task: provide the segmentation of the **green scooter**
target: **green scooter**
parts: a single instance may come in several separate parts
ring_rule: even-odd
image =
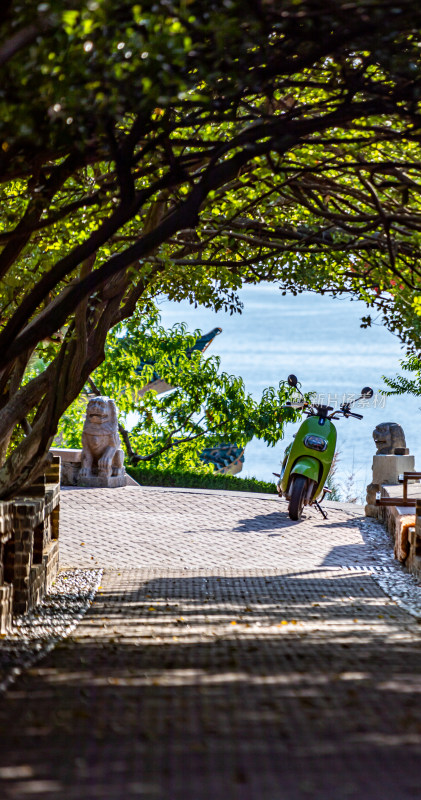
[[[290,519],[296,521],[300,519],[305,505],[314,505],[326,520],[327,516],[320,504],[330,491],[325,484],[334,458],[336,443],[336,429],[332,421],[338,419],[339,415],[363,419],[362,415],[351,411],[351,404],[363,398],[368,399],[373,396],[373,390],[369,387],[363,387],[360,397],[351,402],[345,402],[336,410],[329,406],[307,403],[298,386],[298,381],[296,375],[288,375],[288,384],[297,390],[302,399],[296,403],[287,402],[286,407],[302,408],[307,418],[301,425],[293,440],[288,446],[285,451],[281,474],[274,473],[279,479],[277,486],[278,494],[289,501],[288,510]]]

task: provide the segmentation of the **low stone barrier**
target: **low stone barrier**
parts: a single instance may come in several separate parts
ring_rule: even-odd
[[[9,502],[0,502],[0,634],[5,634],[10,627],[12,618],[13,588],[12,584],[4,582],[4,557],[5,547],[12,537],[13,529],[13,504]]]
[[[421,486],[417,479],[414,456],[410,455],[402,428],[396,423],[381,423],[375,428],[373,435],[377,448],[377,453],[373,458],[372,483],[367,486],[367,493],[365,511],[366,516],[376,518],[384,524],[394,541],[394,556],[412,573],[421,575]],[[405,485],[408,499],[416,501],[416,507],[405,505],[404,490],[401,477],[406,472]],[[376,497],[389,498],[395,502],[390,505],[377,505]],[[412,479],[408,478],[412,473]],[[398,504],[401,499],[402,505]]]
[[[417,500],[415,519],[415,527],[410,527],[408,534],[408,555],[405,564],[410,571],[416,575],[421,576],[421,500]]]
[[[60,461],[57,457],[41,478],[21,495],[6,503],[0,503],[0,527],[1,533],[0,570],[0,602],[1,632],[5,633],[10,627],[12,614],[26,613],[41,600],[50,587],[58,571],[59,555]]]
[[[418,482],[408,487],[408,495],[416,500],[416,507],[412,508],[397,505],[387,506],[373,506],[370,496],[370,512],[369,516],[374,517],[384,524],[394,541],[394,556],[412,573],[421,576],[421,498],[421,486]],[[396,498],[397,502],[402,493],[402,485],[382,485],[378,487],[381,498]],[[375,508],[376,514],[371,510]]]

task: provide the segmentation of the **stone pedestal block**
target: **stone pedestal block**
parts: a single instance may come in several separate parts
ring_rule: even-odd
[[[61,484],[64,486],[70,486],[77,485],[77,480],[81,465],[82,449],[77,449],[55,448],[50,451],[55,457],[59,457],[61,462]]]
[[[139,485],[125,473],[118,475],[112,475],[108,477],[102,477],[97,474],[97,469],[94,468],[91,475],[83,478],[79,477],[81,467],[82,449],[75,449],[55,448],[51,451],[55,456],[59,456],[61,461],[61,484],[64,486],[75,486],[101,488],[115,488],[127,485]]]
[[[373,458],[373,479],[372,483],[380,485],[385,484],[399,484],[399,475],[405,472],[411,472],[415,471],[415,457],[412,455],[375,455]]]
[[[121,475],[111,476],[100,476],[92,475],[84,477],[79,477],[77,481],[77,485],[83,487],[108,488],[114,488],[121,487],[126,485],[126,476],[125,473]]]
[[[377,518],[378,516],[379,507],[375,505],[376,500],[376,496],[380,491],[380,484],[372,483],[367,486],[367,490],[365,511],[365,515],[370,517]]]

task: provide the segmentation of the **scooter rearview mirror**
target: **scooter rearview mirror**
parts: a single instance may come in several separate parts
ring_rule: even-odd
[[[298,380],[296,376],[294,374],[290,374],[288,377],[288,384],[293,387],[297,387]]]
[[[364,387],[361,391],[361,397],[368,399],[369,399],[374,396],[373,395],[374,393],[372,388],[370,387]]]

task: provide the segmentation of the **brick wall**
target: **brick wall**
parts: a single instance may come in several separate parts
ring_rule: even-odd
[[[13,590],[12,584],[5,582],[4,571],[4,555],[6,546],[12,537],[13,527],[13,507],[11,502],[0,502],[0,634],[5,634],[10,627],[12,616]]]
[[[25,489],[22,495],[7,503],[0,503],[0,532],[4,530],[1,540],[0,561],[0,627],[0,632],[5,633],[10,626],[12,614],[25,613],[42,600],[43,596],[50,587],[58,571],[59,557],[59,514],[60,492],[60,458],[55,458],[44,474],[31,486]]]

